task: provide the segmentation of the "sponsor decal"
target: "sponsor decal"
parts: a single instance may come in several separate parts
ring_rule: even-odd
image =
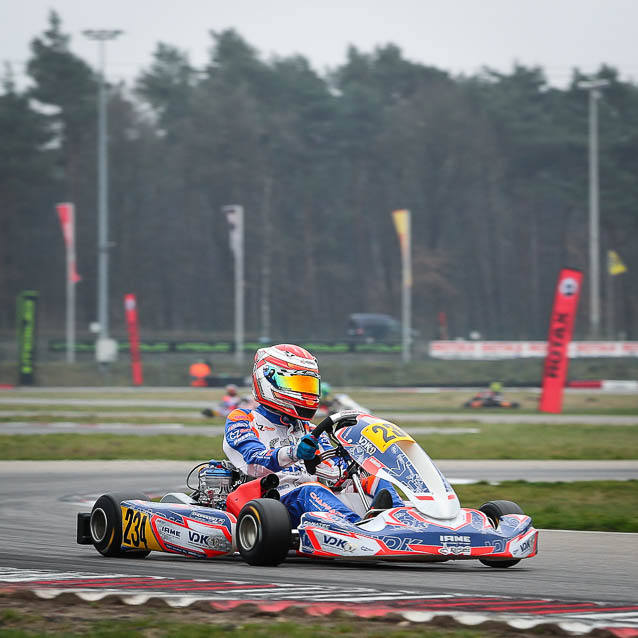
[[[445,545],[438,549],[439,553],[443,555],[471,555],[471,546],[453,545]]]
[[[493,553],[502,553],[506,551],[506,541],[503,539],[497,539],[485,542],[485,546],[489,546],[493,547]]]
[[[332,536],[328,536],[323,533],[323,545],[336,549],[339,549],[346,552],[354,552],[356,548],[354,545],[345,539]]]
[[[189,517],[199,519],[215,525],[227,525],[229,521],[227,518],[217,517],[219,516],[213,516],[207,513],[194,510]]]
[[[184,528],[177,526],[170,522],[164,521],[160,519],[156,524],[156,528],[159,535],[162,540],[167,541],[178,541],[181,537],[181,532]]]
[[[333,515],[338,516],[338,512],[328,503],[321,498],[313,489],[309,495],[311,500],[321,509],[319,510],[329,513]]]
[[[391,516],[400,523],[406,526],[418,529],[424,529],[428,527],[430,523],[417,514],[407,509],[398,509],[392,513]]]
[[[159,533],[162,538],[179,538],[181,535],[179,530],[173,528],[166,525],[163,525],[158,528]]]
[[[219,551],[223,551],[227,550],[230,544],[223,535],[216,533],[210,533],[204,534],[190,530],[189,529],[188,536],[189,543],[196,546],[200,546]]]
[[[244,437],[253,435],[252,430],[246,427],[238,427],[231,429],[226,433],[226,437],[228,441],[236,441]]]
[[[471,523],[472,528],[478,530],[483,530],[486,526],[486,520],[483,514],[478,512],[472,512]]]
[[[424,541],[420,538],[405,537],[401,538],[393,536],[381,536],[377,538],[384,543],[390,551],[412,551],[410,545],[421,545]]]
[[[464,535],[439,535],[440,542],[445,543],[449,542],[454,543],[471,543],[471,539],[470,536]]]

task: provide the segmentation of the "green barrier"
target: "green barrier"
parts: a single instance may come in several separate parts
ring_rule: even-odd
[[[146,353],[230,353],[234,352],[234,342],[222,341],[141,341],[140,350]],[[342,354],[350,352],[373,353],[400,353],[402,349],[401,344],[372,343],[322,342],[317,341],[297,344],[315,354]],[[95,352],[95,341],[75,341],[75,352]],[[48,345],[49,352],[66,352],[66,340],[49,340]],[[243,343],[243,351],[251,354],[260,348],[272,345],[252,341]],[[121,339],[118,343],[118,351],[123,352],[129,352],[129,342]]]

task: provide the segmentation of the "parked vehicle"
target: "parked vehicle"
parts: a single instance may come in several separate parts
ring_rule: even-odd
[[[350,315],[348,319],[348,326],[347,330],[348,338],[355,343],[396,342],[400,340],[401,336],[401,323],[392,317],[384,314],[355,313]]]

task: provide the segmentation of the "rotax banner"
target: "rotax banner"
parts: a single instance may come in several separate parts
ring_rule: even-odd
[[[562,269],[558,279],[550,321],[547,349],[543,372],[542,391],[540,401],[539,410],[543,412],[560,413],[562,409],[562,399],[568,366],[568,348],[572,337],[573,327],[578,305],[583,275],[581,271],[573,269]]]

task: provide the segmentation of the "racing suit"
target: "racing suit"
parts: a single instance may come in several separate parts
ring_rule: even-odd
[[[312,424],[308,421],[292,418],[270,410],[261,405],[253,410],[237,408],[227,416],[223,449],[229,460],[239,469],[248,475],[257,478],[273,472],[278,475],[281,501],[289,511],[293,528],[298,526],[302,513],[310,511],[322,511],[338,515],[352,522],[357,522],[360,517],[343,503],[325,486],[317,481],[315,476],[309,475],[303,463],[297,460],[295,453],[297,441],[311,430]],[[340,477],[342,468],[339,459],[324,461],[316,473],[326,480],[336,480]],[[393,506],[404,505],[388,481],[375,479],[370,486],[370,494],[374,495],[380,488],[388,489],[393,497]],[[326,436],[322,436],[319,441],[320,451],[330,446]]]

